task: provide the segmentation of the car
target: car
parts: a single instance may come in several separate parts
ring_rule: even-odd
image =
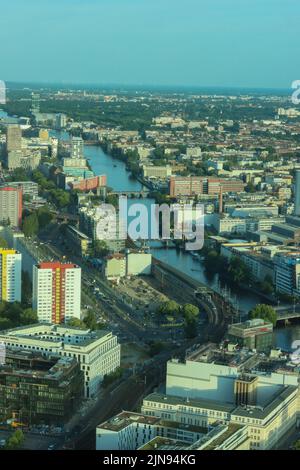
[[[1,439],[0,442],[0,448],[3,448],[4,447],[6,443],[6,439]]]

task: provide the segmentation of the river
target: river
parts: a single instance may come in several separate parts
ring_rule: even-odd
[[[92,145],[85,145],[85,155],[96,175],[106,174],[108,186],[117,191],[138,191],[142,189],[142,184],[138,181],[130,176],[130,173],[126,171],[126,166],[123,162],[116,159],[104,152],[100,146]],[[218,276],[210,277],[207,276],[201,262],[197,261],[188,253],[166,248],[161,249],[151,248],[151,251],[154,256],[164,262],[182,271],[202,283],[214,289],[218,289]],[[258,303],[264,302],[259,296],[240,289],[233,290],[228,288],[227,291],[241,312],[241,318],[245,318],[249,310]],[[289,327],[276,329],[274,333],[274,346],[282,348],[286,350],[291,350],[291,345],[293,341],[300,337],[300,326],[291,326]],[[62,140],[68,140],[69,136],[66,132],[60,133],[55,132],[55,135]],[[143,202],[147,207],[154,201],[150,199],[144,199]],[[128,199],[129,206],[138,201],[134,199]],[[138,200],[139,204],[142,201]]]

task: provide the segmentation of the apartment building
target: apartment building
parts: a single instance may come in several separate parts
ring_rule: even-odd
[[[42,262],[34,267],[33,272],[33,308],[37,313],[39,322],[43,322],[56,324],[65,323],[74,318],[80,319],[81,311],[81,268],[71,263],[67,264],[56,262]]]
[[[6,187],[0,187],[0,223],[5,223],[14,227],[20,227],[22,222],[22,189],[19,187],[4,186]]]
[[[22,256],[17,250],[0,248],[0,300],[3,301],[12,303],[15,302],[21,302],[21,285],[22,263]]]

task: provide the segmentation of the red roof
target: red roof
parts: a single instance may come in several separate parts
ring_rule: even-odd
[[[77,266],[77,265],[70,263],[51,262],[43,262],[38,265],[40,269],[69,269],[76,268]]]

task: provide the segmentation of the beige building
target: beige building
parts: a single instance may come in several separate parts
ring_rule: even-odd
[[[169,166],[147,166],[143,165],[142,168],[143,172],[143,176],[146,178],[160,178],[164,179],[170,177],[172,174],[172,168]]]

